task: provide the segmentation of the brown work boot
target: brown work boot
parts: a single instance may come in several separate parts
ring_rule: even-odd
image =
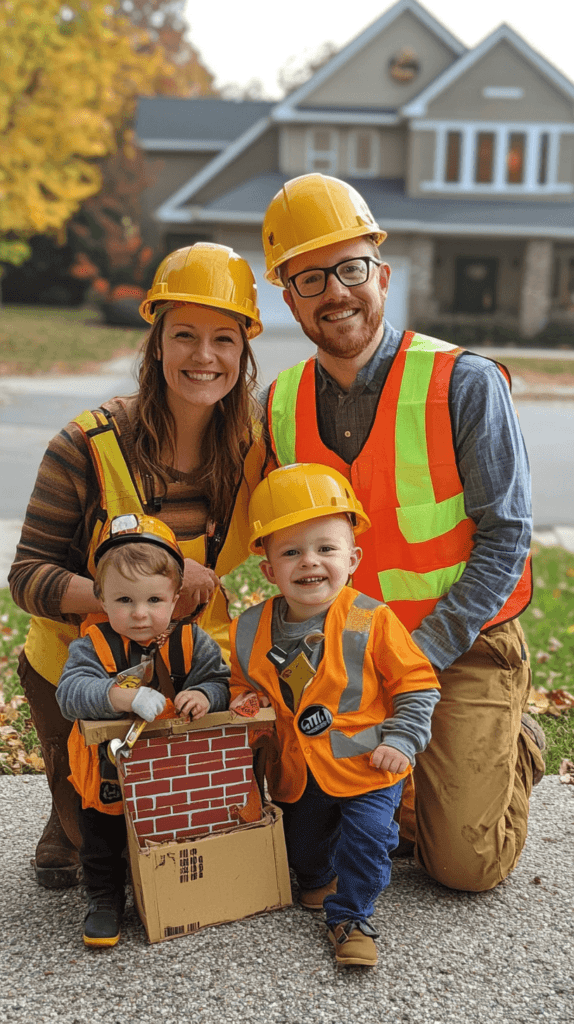
[[[44,887],[52,889],[61,889],[75,886],[79,884],[81,877],[81,869],[78,851],[69,840],[61,824],[55,808],[53,806],[51,814],[36,849],[35,857],[32,861],[38,883]]]
[[[525,733],[538,749],[539,753],[537,759],[531,751],[531,756],[533,764],[533,786],[537,785],[542,779],[545,773],[545,762],[542,753],[546,748],[546,741],[544,731],[538,722],[529,713],[523,713],[521,717],[521,729]]]
[[[368,922],[347,920],[333,926],[328,926],[328,935],[335,948],[335,956],[337,963],[347,966],[353,965],[376,966],[378,959],[377,949],[373,940],[379,935]]]
[[[299,895],[299,903],[304,909],[316,912],[323,910],[323,901],[327,895],[336,893],[337,889],[337,876],[330,881],[318,889],[307,890],[301,889]]]

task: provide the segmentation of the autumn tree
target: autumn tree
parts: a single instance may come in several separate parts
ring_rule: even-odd
[[[148,34],[116,14],[103,0],[70,0],[63,6],[60,0],[5,0],[0,6],[0,36],[4,53],[0,87],[0,262],[21,262],[24,240],[36,234],[59,234],[84,200],[98,192],[103,182],[98,160],[115,151],[117,136],[133,111],[137,95],[153,93],[155,80],[163,71],[164,57],[161,49],[150,49]]]

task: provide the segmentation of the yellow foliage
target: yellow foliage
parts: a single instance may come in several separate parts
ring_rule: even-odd
[[[0,235],[26,237],[38,233],[58,233],[87,197],[96,193],[101,185],[100,170],[92,161],[114,152],[116,136],[135,107],[137,95],[153,93],[156,79],[166,67],[160,50],[149,46],[149,38],[130,23],[113,15],[110,6],[103,0],[44,0],[40,3],[23,0],[5,0],[0,6],[0,35],[3,53],[0,85]]]

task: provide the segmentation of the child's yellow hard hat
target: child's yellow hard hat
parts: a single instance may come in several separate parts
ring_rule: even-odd
[[[107,550],[116,545],[131,542],[143,542],[152,543],[164,548],[174,557],[183,572],[184,566],[184,557],[172,531],[166,524],[156,518],[138,513],[129,513],[114,517],[106,523],[102,531],[100,542],[95,552],[94,559],[96,565]]]
[[[348,480],[338,471],[320,464],[310,463],[300,463],[281,467],[271,472],[256,488],[250,500],[249,511],[250,534],[249,549],[255,553],[261,553],[262,539],[279,530],[322,516],[345,513],[350,514],[355,536],[364,532],[372,525]]]

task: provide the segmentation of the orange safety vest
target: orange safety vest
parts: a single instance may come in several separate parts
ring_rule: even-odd
[[[272,799],[292,803],[300,798],[306,785],[308,766],[323,791],[337,797],[350,797],[392,785],[412,772],[410,765],[402,774],[395,774],[370,766],[370,754],[381,742],[381,723],[393,714],[392,697],[400,693],[439,687],[430,664],[388,607],[346,586],[328,610],[324,626],[325,644],[324,653],[315,676],[304,690],[296,713],[291,711],[282,698],[277,670],[266,656],[272,647],[271,633],[273,598],[249,609],[231,625],[232,661],[231,690],[232,698],[246,690],[263,691],[269,698],[276,713],[276,745],[272,753],[267,752],[266,774]]]
[[[73,725],[68,741],[68,749],[71,772],[68,778],[81,797],[83,808],[93,808],[107,814],[118,815],[123,813],[123,802],[115,768],[107,756],[107,740],[98,745],[86,745],[77,721]],[[162,719],[178,717],[172,699],[175,694],[174,681],[180,689],[190,670],[193,652],[193,636],[191,623],[175,629],[158,653],[172,680],[171,691],[159,676],[159,689],[166,697],[166,706],[158,718]],[[130,667],[129,656],[129,639],[114,632],[107,620],[90,625],[84,632],[92,641],[95,651],[105,670],[112,676]],[[131,723],[127,722],[126,733]]]
[[[319,432],[316,402],[314,357],[280,374],[269,392],[268,419],[272,447],[279,466],[306,461],[332,466],[349,479],[371,520],[372,528],[359,538],[364,556],[353,578],[353,585],[370,596],[384,599],[410,631],[416,629],[463,573],[473,547],[476,524],[465,513],[463,487],[457,467],[448,399],[450,380],[455,363],[464,350],[449,343],[406,331],[380,396],[375,419],[362,450],[350,466],[323,444]],[[516,587],[496,616],[483,625],[483,630],[518,616],[529,603],[533,591],[530,556]]]

